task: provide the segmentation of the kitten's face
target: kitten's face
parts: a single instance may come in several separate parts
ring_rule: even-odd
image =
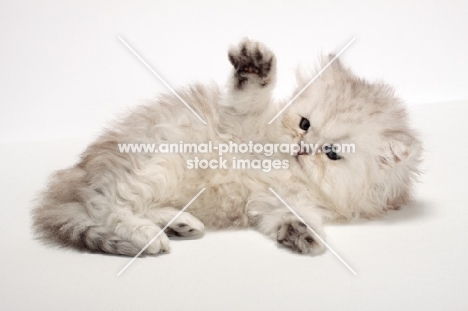
[[[325,153],[321,148],[314,154],[297,155],[293,161],[292,169],[305,173],[307,179],[321,190],[325,206],[337,212],[340,217],[350,218],[360,215],[366,217],[376,216],[388,209],[395,209],[408,200],[412,181],[417,170],[421,148],[419,142],[407,125],[406,114],[403,107],[387,86],[370,84],[358,79],[336,62],[301,95],[283,115],[282,125],[293,141],[322,146],[335,145],[343,150]],[[300,81],[304,85],[309,81]],[[350,149],[342,151],[347,148],[346,143]]]

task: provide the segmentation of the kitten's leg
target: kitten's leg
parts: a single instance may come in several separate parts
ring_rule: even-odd
[[[199,219],[187,212],[183,212],[183,213],[179,215],[165,231],[168,236],[191,238],[198,238],[204,236],[204,225]],[[156,224],[164,228],[177,214],[180,211],[171,207],[165,207],[161,208],[152,209],[146,213],[147,217]]]
[[[274,198],[262,197],[258,197],[259,200],[253,200],[248,203],[247,210],[251,226],[270,237],[274,239],[280,244],[290,248],[294,251],[303,254],[317,255],[321,253],[325,250],[324,246],[308,228],[305,224],[301,221],[285,207]],[[322,218],[318,210],[307,206],[296,206],[292,207],[319,236],[324,239],[324,234],[322,230]]]
[[[238,133],[240,128],[253,129],[260,123],[266,124],[270,118],[274,115],[273,107],[270,108],[271,96],[276,80],[276,59],[273,53],[263,44],[259,42],[244,39],[238,45],[231,47],[228,53],[229,59],[233,67],[228,88],[227,96],[220,102],[220,131],[226,133],[237,133],[240,137],[244,133]],[[242,123],[242,127],[238,126]]]
[[[170,249],[169,244],[169,240],[166,234],[162,232],[160,227],[148,219],[139,217],[128,211],[121,211],[110,214],[109,221],[115,228],[115,234],[137,246],[138,248],[143,249],[155,236],[159,234],[158,238],[151,243],[149,247],[145,251],[146,254],[155,254],[169,252]]]

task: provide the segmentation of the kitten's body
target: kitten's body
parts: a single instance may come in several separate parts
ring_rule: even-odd
[[[280,194],[315,230],[321,233],[321,221],[377,216],[390,208],[396,208],[407,201],[411,182],[419,159],[420,145],[406,123],[404,109],[386,87],[368,84],[356,78],[336,62],[271,125],[266,125],[285,103],[273,103],[271,94],[276,78],[276,62],[272,53],[261,44],[246,40],[230,50],[229,56],[234,69],[229,89],[225,94],[216,86],[196,85],[179,94],[209,125],[204,124],[173,96],[165,96],[150,105],[140,107],[104,134],[88,148],[76,166],[58,172],[52,179],[33,215],[36,231],[46,240],[73,247],[108,253],[131,255],[138,253],[203,187],[207,190],[146,250],[146,254],[169,251],[168,236],[200,237],[205,226],[215,229],[252,226],[299,252],[313,254],[321,252],[323,248],[277,198],[268,191],[269,186]],[[330,161],[325,154],[291,156],[276,154],[268,158],[259,154],[243,154],[242,159],[288,159],[289,169],[272,170],[268,173],[254,169],[187,169],[186,161],[193,158],[194,154],[120,153],[118,143],[206,143],[211,140],[214,145],[224,142],[298,143],[302,140],[312,143],[336,143],[335,136],[348,136],[346,141],[356,143],[356,154],[350,154],[338,161]],[[310,129],[302,130],[298,125],[302,117],[310,119]],[[210,154],[196,154],[201,159],[218,159],[217,151]],[[236,154],[227,154],[222,157],[230,162]],[[299,80],[300,86],[308,82]]]

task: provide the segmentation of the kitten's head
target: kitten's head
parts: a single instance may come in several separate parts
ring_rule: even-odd
[[[294,170],[300,170],[314,186],[319,188],[324,205],[337,213],[339,217],[351,218],[359,216],[368,217],[378,216],[388,209],[396,209],[409,200],[412,183],[418,172],[417,167],[420,161],[421,145],[414,132],[408,127],[407,114],[401,101],[395,97],[392,88],[380,83],[372,84],[358,78],[345,68],[336,60],[323,74],[308,87],[282,115],[281,124],[295,142],[303,141],[309,144],[316,144],[321,148],[314,154],[309,149],[309,154],[298,154],[292,164]],[[311,80],[298,76],[298,92]],[[324,58],[324,64],[331,60],[333,55]],[[333,145],[332,151],[325,154],[330,148],[327,144]],[[350,144],[348,151],[345,144]]]

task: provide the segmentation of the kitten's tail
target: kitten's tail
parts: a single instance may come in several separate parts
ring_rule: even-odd
[[[80,203],[67,203],[57,207],[63,211],[63,215],[58,215],[49,211],[44,207],[34,209],[34,222],[33,226],[38,237],[45,242],[67,247],[72,247],[79,250],[87,250],[94,252],[132,256],[136,255],[140,249],[130,242],[119,237],[109,228],[90,223],[89,219],[83,219],[83,215],[77,217],[76,212],[77,208],[73,205]],[[72,209],[75,215],[73,219],[62,217]]]
[[[136,255],[140,249],[132,243],[117,236],[112,229],[98,224],[89,216],[84,205],[77,200],[77,190],[79,187],[77,180],[73,178],[80,174],[79,168],[72,168],[57,173],[52,179],[48,189],[42,196],[40,204],[32,210],[33,224],[33,228],[38,238],[48,243],[94,252],[132,256]]]

